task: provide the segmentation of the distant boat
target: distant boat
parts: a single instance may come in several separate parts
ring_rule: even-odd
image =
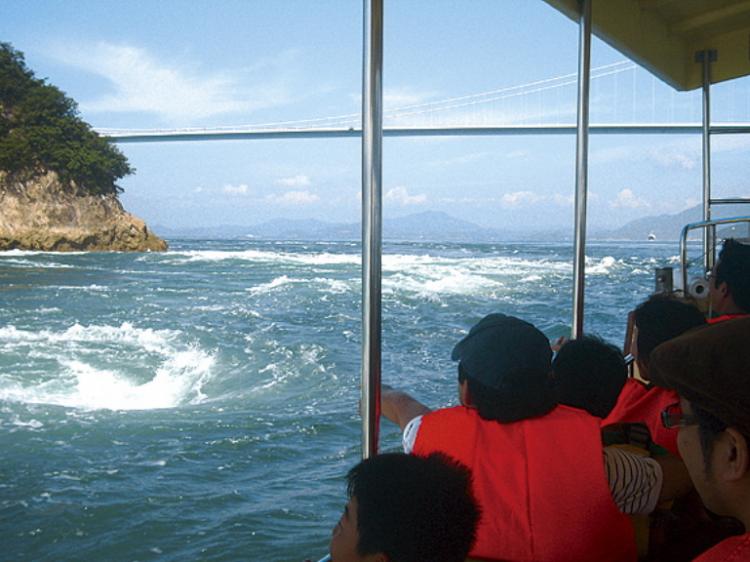
[[[655,235],[652,231],[647,237],[647,238],[649,241],[653,241],[656,240],[656,236]]]

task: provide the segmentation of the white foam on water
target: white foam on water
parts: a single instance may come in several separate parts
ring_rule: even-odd
[[[50,307],[48,308],[38,308],[36,312],[40,315],[50,314],[55,313],[61,312],[61,309],[57,307]]]
[[[22,257],[15,257],[9,258],[8,255],[15,251],[9,251],[3,255],[0,265],[9,265],[29,267],[37,269],[72,269],[76,267],[70,264],[60,263],[52,261],[48,262],[39,262],[38,260],[34,260]]]
[[[610,256],[606,256],[598,260],[595,260],[591,258],[586,258],[585,271],[586,275],[607,275],[624,266],[623,261]]]
[[[123,410],[170,408],[204,400],[203,386],[213,376],[215,361],[214,355],[183,342],[179,331],[136,328],[129,322],[118,326],[83,326],[76,324],[64,331],[42,330],[20,330],[11,325],[0,329],[0,353],[26,359],[26,365],[3,365],[0,369],[0,400],[28,403],[50,404],[86,410],[104,409]]]
[[[246,289],[249,292],[255,294],[262,294],[273,290],[285,285],[293,283],[297,283],[302,280],[294,280],[289,278],[285,275],[283,275],[274,279],[270,282],[257,285]]]
[[[352,288],[350,284],[346,282],[340,280],[323,278],[318,277],[314,279],[315,283],[326,286],[327,288],[327,292],[334,294],[344,294],[350,291]],[[359,290],[358,285],[355,290]]]
[[[267,390],[285,382],[295,380],[304,371],[308,376],[313,372],[319,374],[326,372],[326,367],[321,361],[321,355],[324,355],[322,346],[312,344],[290,347],[284,347],[278,342],[272,342],[276,350],[271,354],[265,356],[265,365],[257,371],[263,380],[251,389],[252,393]],[[251,338],[246,338],[249,342]]]
[[[171,260],[177,264],[201,261],[210,262],[219,262],[229,260],[235,260],[251,262],[266,262],[298,264],[323,265],[354,264],[359,264],[361,259],[358,253],[347,254],[327,253],[313,253],[307,254],[252,250],[227,251],[223,250],[201,250],[170,254]]]
[[[359,279],[356,280],[356,286],[353,286],[351,282],[321,277],[316,277],[312,279],[304,278],[291,278],[284,275],[274,279],[269,282],[246,288],[246,291],[255,295],[261,295],[273,292],[280,289],[292,288],[296,286],[300,286],[313,289],[317,292],[331,294],[344,294],[352,290],[359,291]]]
[[[544,280],[544,275],[570,275],[573,269],[569,263],[542,259],[529,260],[515,257],[499,256],[465,259],[401,255],[385,260],[383,285],[385,294],[390,294],[402,291],[415,294],[416,297],[438,302],[445,297],[456,295],[493,295],[504,294],[513,289],[520,283],[527,282],[537,283]]]
[[[11,425],[23,428],[39,429],[44,426],[43,422],[35,419],[26,420],[22,420],[17,413],[11,413],[10,419],[9,421]]]
[[[194,403],[206,397],[199,391],[213,362],[211,357],[194,357],[195,353],[181,352],[169,358],[165,365],[158,369],[154,378],[148,382],[139,384],[121,373],[99,370],[79,361],[72,362],[66,366],[69,373],[76,377],[75,391],[63,397],[57,404],[84,409],[136,410],[147,409],[171,408],[187,402]]]

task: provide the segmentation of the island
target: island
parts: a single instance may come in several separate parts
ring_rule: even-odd
[[[38,78],[26,66],[23,54],[17,51],[8,43],[0,43],[0,250],[73,251],[163,251],[168,249],[167,243],[149,230],[144,221],[125,211],[118,197],[122,190],[117,184],[120,179],[135,172],[125,157],[113,143],[98,134],[80,118],[76,103],[57,88]]]

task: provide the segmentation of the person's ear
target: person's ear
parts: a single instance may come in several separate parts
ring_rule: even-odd
[[[740,432],[733,428],[727,428],[723,434],[719,446],[718,465],[714,465],[725,481],[736,481],[741,479],[748,475],[750,456],[748,449],[748,442]]]
[[[717,285],[716,284],[716,289],[719,294],[723,297],[725,298],[732,295],[728,284],[726,281],[722,281],[722,282]]]
[[[464,380],[463,382],[459,383],[459,400],[462,405],[469,408],[473,408],[475,407],[471,393],[469,389],[468,381]]]

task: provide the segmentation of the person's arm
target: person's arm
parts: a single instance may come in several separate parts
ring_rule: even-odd
[[[410,396],[406,392],[394,389],[387,385],[381,385],[381,412],[384,417],[390,421],[397,424],[403,433],[406,426],[412,419],[430,412],[430,408],[421,403]]]
[[[621,512],[630,515],[644,515],[653,512],[657,505],[686,495],[692,488],[692,483],[683,462],[675,456],[668,453],[654,458],[634,454],[620,449],[616,446],[606,446],[604,450],[605,470],[612,495]]]
[[[661,465],[652,458],[631,453],[620,449],[615,446],[606,446],[604,450],[605,471],[611,494],[621,513],[629,515],[645,515],[653,512],[659,502],[663,479]]]

